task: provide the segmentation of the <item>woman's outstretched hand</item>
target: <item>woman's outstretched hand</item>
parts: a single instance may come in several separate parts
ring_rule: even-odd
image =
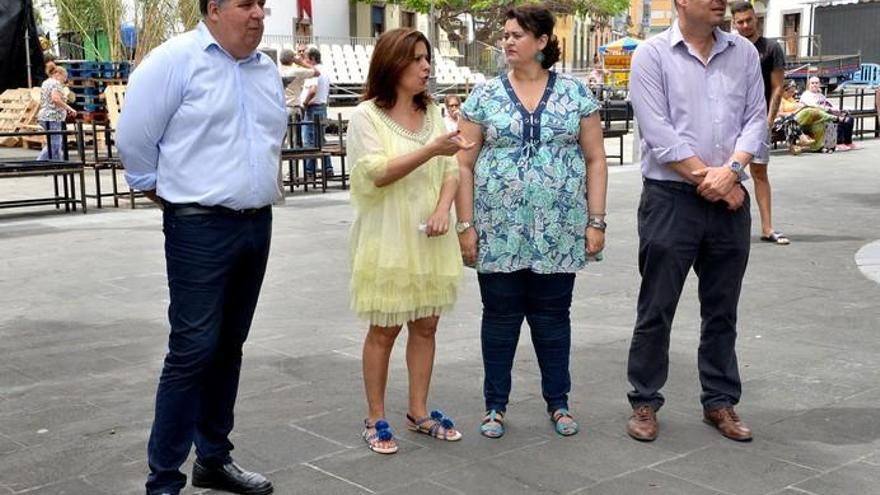
[[[429,145],[431,148],[434,156],[452,156],[461,150],[469,150],[475,145],[460,135],[460,131],[457,130],[452,132],[441,135],[434,139]]]

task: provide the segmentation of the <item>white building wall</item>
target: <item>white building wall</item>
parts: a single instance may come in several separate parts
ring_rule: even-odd
[[[313,35],[321,37],[350,37],[350,0],[312,0],[312,9],[314,14],[313,25]]]
[[[277,35],[292,36],[294,28],[294,19],[297,14],[297,0],[267,0],[265,6],[267,10],[267,14],[264,20],[264,35]]]
[[[784,14],[800,13],[800,18],[799,35],[803,37],[800,41],[800,53],[805,55],[808,51],[809,41],[806,37],[810,34],[811,18],[813,11],[810,4],[803,0],[769,0],[766,11],[764,27],[764,37],[776,38],[784,36],[783,27]]]

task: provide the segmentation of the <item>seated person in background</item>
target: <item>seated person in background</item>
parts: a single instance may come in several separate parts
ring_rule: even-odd
[[[797,88],[795,81],[788,81],[785,85],[778,113],[780,117],[793,117],[801,127],[804,134],[798,145],[792,145],[790,149],[795,155],[800,152],[800,147],[809,151],[819,152],[823,149],[826,124],[836,121],[836,117],[818,108],[805,105],[795,99]]]
[[[820,79],[814,76],[809,79],[807,88],[802,94],[800,98],[801,103],[809,106],[819,108],[838,118],[837,150],[843,151],[857,149],[852,140],[854,121],[853,117],[847,112],[839,109],[822,93]]]
[[[459,113],[461,105],[461,101],[457,95],[445,95],[444,102],[446,110],[446,114],[444,118],[444,123],[447,131],[451,132],[457,130],[458,128]]]
[[[320,72],[315,68],[307,65],[304,61],[304,48],[300,46],[298,50],[299,55],[292,50],[286,49],[282,51],[279,60],[280,64],[279,69],[285,89],[285,100],[288,114],[294,118],[294,121],[301,121],[303,116],[303,108],[301,97],[303,86],[306,80],[310,78],[319,76]]]
[[[599,85],[604,84],[604,72],[601,61],[598,54],[594,55],[592,67],[588,77],[588,85]]]

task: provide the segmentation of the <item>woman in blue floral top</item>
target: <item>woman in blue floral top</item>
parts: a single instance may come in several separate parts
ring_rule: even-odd
[[[559,58],[559,44],[553,33],[554,14],[542,6],[521,6],[507,11],[502,44],[510,71],[475,88],[461,110],[459,125],[463,137],[478,144],[471,150],[460,152],[461,184],[456,202],[459,239],[464,261],[477,269],[483,305],[481,332],[486,413],[480,430],[483,435],[494,439],[504,434],[504,417],[511,387],[511,370],[523,319],[528,321],[542,376],[542,391],[555,431],[566,436],[577,433],[578,426],[568,409],[570,342],[571,338],[570,311],[575,273],[604,248],[607,170],[598,104],[588,88],[575,78],[548,70]]]

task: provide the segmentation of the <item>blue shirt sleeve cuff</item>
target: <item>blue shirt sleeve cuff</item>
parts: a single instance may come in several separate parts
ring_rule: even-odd
[[[136,176],[126,172],[125,174],[125,178],[131,188],[140,191],[148,191],[155,190],[157,178],[156,174],[153,174]]]

